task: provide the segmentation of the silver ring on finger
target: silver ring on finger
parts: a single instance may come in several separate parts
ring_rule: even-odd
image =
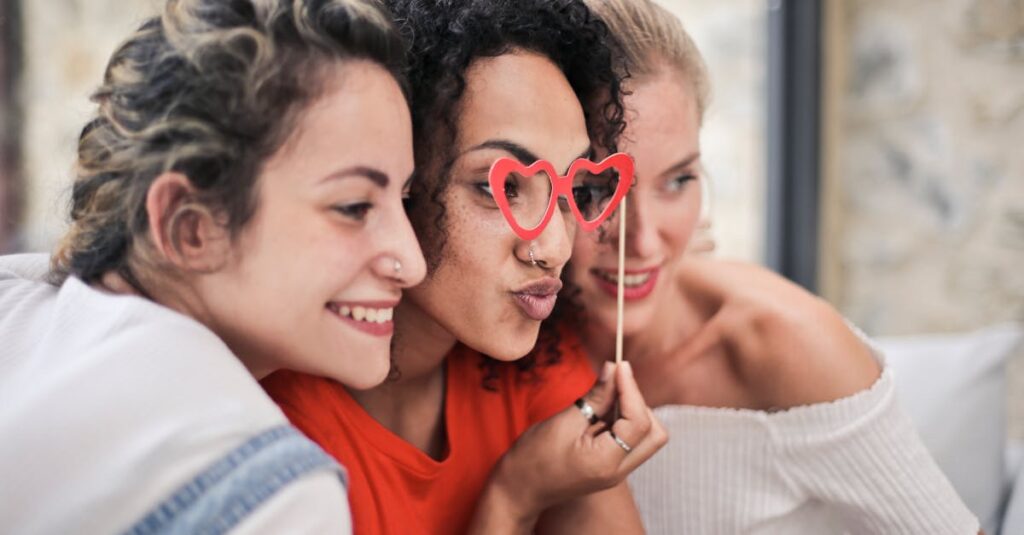
[[[612,432],[610,432],[610,435],[617,445],[621,447],[627,454],[632,451],[632,447],[627,444],[627,443]]]
[[[591,425],[597,423],[599,419],[594,409],[582,396],[575,401],[576,406]]]

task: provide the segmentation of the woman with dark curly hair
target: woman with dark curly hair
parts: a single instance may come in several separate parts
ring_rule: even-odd
[[[497,159],[508,156],[527,164],[546,158],[561,173],[576,159],[591,156],[595,147],[612,148],[623,127],[620,82],[613,69],[613,48],[605,26],[578,0],[480,1],[393,1],[388,3],[410,43],[412,100],[417,176],[409,212],[428,261],[429,275],[396,310],[395,376],[379,388],[359,391],[308,375],[281,372],[263,382],[294,423],[348,467],[351,480],[350,499],[357,533],[553,532],[558,533],[639,532],[643,529],[623,478],[664,444],[667,438],[640,397],[628,366],[604,368],[600,384],[587,395],[596,378],[572,332],[558,332],[542,350],[521,361],[535,346],[541,321],[550,314],[560,285],[558,278],[569,257],[577,224],[564,205],[540,236],[530,242],[517,238],[503,218],[489,189],[488,170]],[[617,398],[622,416],[608,425],[597,420]]]
[[[404,45],[387,13],[365,0],[172,0],[114,51],[96,96],[97,113],[81,132],[68,232],[52,261],[51,285],[25,270],[39,255],[46,273],[45,254],[0,259],[0,524],[4,533],[348,533],[351,529],[341,471],[333,459],[291,426],[255,380],[279,368],[300,369],[363,389],[381,383],[389,371],[390,314],[403,289],[422,280],[426,266],[401,202],[413,169],[411,119],[403,86]],[[354,319],[343,311],[360,306],[373,307]]]

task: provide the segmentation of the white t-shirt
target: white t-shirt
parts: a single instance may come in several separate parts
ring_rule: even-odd
[[[12,266],[25,266],[22,258],[0,257],[0,531],[7,533],[115,533],[124,531],[217,460],[264,431],[287,423],[286,418],[219,338],[196,321],[145,299],[100,292],[71,277],[61,288],[24,278]],[[287,484],[237,525],[233,532],[351,533],[346,492],[336,472],[321,469]],[[43,256],[28,263],[46,262]]]

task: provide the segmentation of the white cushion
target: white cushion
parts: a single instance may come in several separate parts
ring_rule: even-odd
[[[964,334],[879,338],[875,340],[893,370],[899,399],[911,417],[924,443],[969,508],[978,516],[986,533],[997,533],[1003,493],[1006,436],[1006,362],[1013,353],[1021,348],[1024,332],[1020,325],[1004,324]]]
[[[1011,445],[1009,450],[1008,461],[1015,465],[1012,469],[1016,473],[1015,482],[1011,482],[1011,493],[1001,528],[1001,534],[1010,535],[1024,533],[1024,469],[1021,469],[1021,458],[1024,453],[1024,446],[1020,442]]]

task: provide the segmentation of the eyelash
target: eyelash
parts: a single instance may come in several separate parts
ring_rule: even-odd
[[[674,193],[682,190],[683,187],[689,182],[697,179],[697,176],[692,174],[677,176],[666,183],[666,190],[670,193]]]
[[[337,205],[332,207],[333,210],[341,215],[354,221],[361,222],[365,220],[367,214],[373,207],[372,203],[366,202],[361,202],[344,205]]]
[[[581,205],[580,196],[585,193],[590,193],[593,198],[593,192],[599,192],[607,195],[601,196],[599,200],[603,200],[606,197],[612,194],[608,192],[606,187],[584,185],[582,186],[577,186],[572,189],[574,198],[581,210],[585,210],[585,207]],[[484,196],[493,201],[493,197],[489,182],[478,182],[473,184],[479,193]],[[517,195],[513,189],[517,187],[514,183],[510,184],[506,182],[506,198],[510,200],[515,199]],[[559,198],[559,206],[564,210],[569,209],[565,203],[564,199]],[[507,191],[512,188],[512,192]]]
[[[492,200],[493,200],[493,196],[489,182],[478,182],[473,184],[480,194]],[[518,195],[518,186],[513,182],[506,182],[505,187],[505,192],[506,198],[510,200],[515,199]]]

